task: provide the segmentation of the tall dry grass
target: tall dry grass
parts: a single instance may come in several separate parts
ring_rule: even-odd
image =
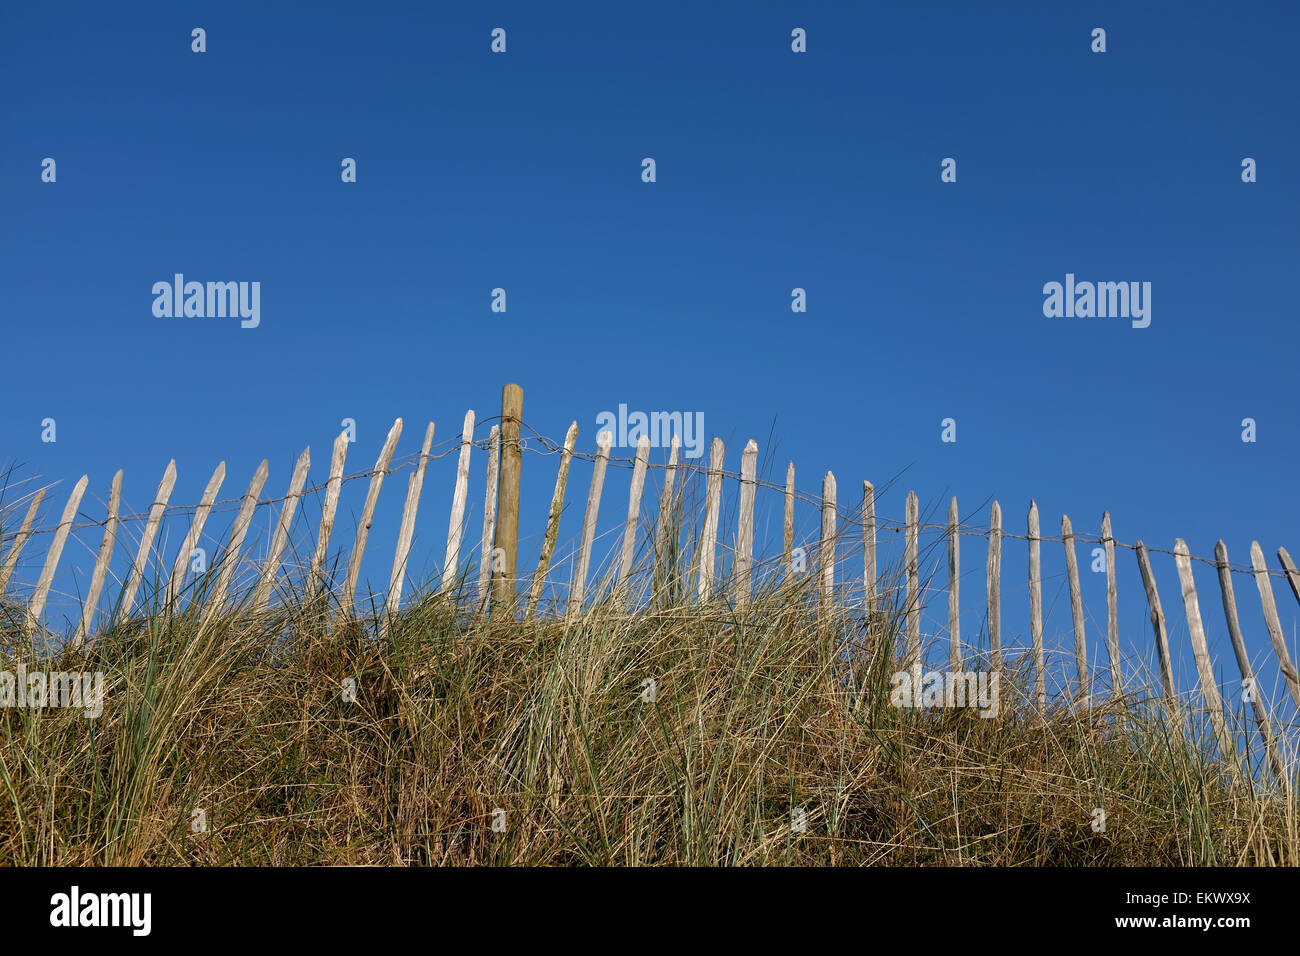
[[[890,677],[897,669],[900,617],[897,602],[867,618],[844,609],[819,617],[809,578],[765,586],[743,613],[720,601],[700,607],[677,580],[673,600],[624,615],[607,598],[574,617],[486,618],[445,595],[422,593],[386,628],[335,619],[330,594],[297,597],[260,615],[240,609],[207,616],[201,588],[180,611],[156,606],[79,651],[38,641],[24,630],[18,607],[7,605],[2,669],[103,670],[109,682],[102,717],[89,720],[78,710],[0,708],[0,862],[24,865],[240,864],[827,865],[1274,865],[1300,860],[1294,791],[1267,782],[1233,787],[1195,723],[1170,717],[1141,694],[1084,708],[1057,704],[1041,725],[1022,694],[1024,674],[1003,671],[1001,715],[990,720],[969,709],[907,710],[890,705]],[[1105,810],[1105,832],[1093,831],[1095,808]],[[342,693],[348,678],[355,680],[355,702]],[[201,809],[207,832],[193,832]]]

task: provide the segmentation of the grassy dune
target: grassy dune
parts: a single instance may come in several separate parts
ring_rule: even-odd
[[[900,621],[897,607],[865,620],[842,611],[820,621],[807,579],[761,592],[742,614],[722,604],[619,614],[608,600],[570,619],[486,620],[441,595],[420,595],[381,633],[372,620],[339,625],[328,594],[255,615],[242,611],[207,616],[201,594],[176,615],[157,609],[98,638],[88,650],[41,649],[23,631],[16,605],[4,607],[4,668],[104,671],[105,707],[97,720],[76,709],[0,709],[0,861],[7,864],[758,865],[1275,865],[1300,860],[1295,800],[1274,785],[1232,786],[1191,721],[1171,720],[1141,697],[1095,701],[1092,710],[1056,705],[1041,725],[1021,694],[1024,675],[1003,671],[1000,716],[990,720],[969,709],[903,710],[889,703]],[[1094,808],[1105,809],[1105,832],[1093,829]]]

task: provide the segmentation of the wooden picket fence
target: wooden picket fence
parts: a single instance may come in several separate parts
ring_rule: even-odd
[[[113,476],[104,518],[83,518],[80,508],[89,478],[78,480],[52,528],[35,527],[47,489],[27,495],[16,530],[0,539],[0,595],[31,633],[39,629],[68,538],[79,530],[103,531],[70,640],[73,649],[87,645],[99,631],[130,620],[151,565],[163,583],[157,596],[166,607],[182,601],[191,558],[215,509],[235,511],[220,554],[204,578],[204,615],[232,609],[232,588],[238,568],[252,569],[247,606],[264,612],[278,592],[335,595],[340,618],[361,619],[357,590],[369,532],[386,476],[410,469],[395,553],[377,624],[381,628],[400,610],[428,463],[455,453],[457,466],[438,590],[472,605],[479,613],[539,615],[550,579],[572,461],[590,461],[592,472],[570,579],[553,605],[564,617],[580,614],[592,583],[596,533],[607,469],[612,464],[632,469],[622,540],[601,590],[620,612],[639,613],[633,580],[639,543],[650,557],[650,601],[664,594],[679,550],[675,523],[687,474],[704,479],[704,501],[687,583],[697,604],[724,602],[741,610],[752,600],[758,570],[788,578],[798,572],[803,549],[795,546],[795,502],[804,501],[819,509],[819,532],[811,547],[819,613],[852,607],[870,614],[893,596],[900,598],[904,622],[904,665],[918,666],[924,652],[920,620],[926,604],[920,577],[921,534],[934,533],[947,552],[947,657],[954,672],[963,670],[967,650],[960,633],[961,538],[976,537],[986,541],[986,662],[994,671],[1003,668],[1002,597],[1003,544],[1008,538],[1027,542],[1033,704],[1040,717],[1047,709],[1041,550],[1045,543],[1064,548],[1073,640],[1075,706],[1088,707],[1093,697],[1076,547],[1080,541],[1104,548],[1107,588],[1106,641],[1111,695],[1125,694],[1117,612],[1116,553],[1134,551],[1149,607],[1164,707],[1178,705],[1166,617],[1151,565],[1151,553],[1173,555],[1199,684],[1199,709],[1207,718],[1229,773],[1239,774],[1239,758],[1208,648],[1192,565],[1195,560],[1215,566],[1228,631],[1269,769],[1276,780],[1290,785],[1280,737],[1288,725],[1276,726],[1246,650],[1233,585],[1234,573],[1253,576],[1281,679],[1299,709],[1300,681],[1283,632],[1273,588],[1274,578],[1283,576],[1300,602],[1300,572],[1284,547],[1276,550],[1281,570],[1268,569],[1260,544],[1252,543],[1250,568],[1232,567],[1222,540],[1213,560],[1193,557],[1181,538],[1170,552],[1115,540],[1107,512],[1096,537],[1077,536],[1069,517],[1062,516],[1060,537],[1043,537],[1037,504],[1030,502],[1024,536],[1005,530],[1000,503],[992,502],[987,529],[961,525],[956,498],[950,502],[945,524],[921,524],[916,492],[909,492],[901,524],[877,518],[873,483],[864,480],[860,508],[841,508],[834,474],[826,473],[819,497],[796,492],[793,461],[781,486],[757,478],[758,444],[745,444],[738,473],[724,470],[724,442],[714,438],[705,468],[684,461],[675,435],[665,464],[650,464],[650,441],[642,436],[631,459],[613,457],[611,433],[599,433],[594,456],[576,451],[577,423],[571,424],[562,443],[524,432],[521,389],[511,384],[503,392],[502,416],[483,440],[475,441],[476,413],[467,411],[459,438],[435,450],[433,422],[428,425],[418,454],[394,460],[404,423],[394,421],[372,469],[345,477],[349,435],[341,433],[333,444],[327,481],[307,489],[311,450],[303,450],[282,498],[263,499],[269,464],[263,460],[241,498],[218,501],[226,466],[219,463],[196,506],[170,505],[177,474],[174,460],[167,465],[147,513],[121,514],[123,472]],[[521,458],[525,450],[559,460],[541,547],[530,578],[517,573]],[[463,557],[472,451],[477,448],[488,454],[478,574],[471,593]],[[779,566],[762,568],[754,555],[756,498],[761,487],[783,494],[783,548]],[[327,562],[344,484],[365,481],[366,492],[341,582],[333,579]],[[313,491],[322,501],[311,558],[304,568],[284,561],[300,500]],[[100,609],[113,556],[127,524],[140,526],[128,571],[110,611]],[[886,529],[904,534],[901,594],[879,574],[877,534]],[[724,483],[738,483],[734,544],[727,578],[720,576],[718,554]],[[256,510],[279,507],[266,556],[256,561],[241,552]],[[166,563],[156,540],[165,514],[193,514],[175,558]],[[21,588],[13,575],[37,538],[48,541],[35,585]],[[642,501],[650,469],[662,472],[654,529],[641,530]],[[863,574],[848,581],[836,550],[859,534]],[[0,517],[17,517],[12,504]]]

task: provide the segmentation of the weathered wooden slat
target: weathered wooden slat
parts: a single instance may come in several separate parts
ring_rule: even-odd
[[[1200,684],[1201,695],[1206,705],[1222,758],[1233,778],[1240,779],[1240,767],[1233,738],[1226,722],[1221,698],[1209,653],[1192,570],[1189,549],[1184,540],[1180,538],[1175,541],[1174,553],[1180,581],[1187,622]]]
[[[823,479],[822,489],[821,522],[819,548],[819,609],[823,620],[828,618],[834,606],[834,583],[836,542],[838,521],[836,480],[832,472],[827,471]]]
[[[673,434],[669,458],[660,495],[654,546],[653,596],[656,602],[662,602],[667,593],[669,583],[676,573],[675,548],[670,554],[669,543],[670,535],[675,533],[674,520],[674,487],[680,444],[679,435]]]
[[[1266,624],[1285,682],[1297,707],[1300,707],[1300,678],[1289,652],[1279,618],[1270,577],[1260,544],[1256,541],[1251,544],[1251,557],[1256,583],[1260,596]]]
[[[217,618],[223,610],[231,582],[240,558],[240,553],[260,495],[269,474],[269,463],[265,458],[260,464],[253,477],[242,501],[240,509],[232,526],[228,541],[219,561],[219,569],[215,585],[205,600],[206,605],[205,618],[209,620]]]
[[[343,588],[340,596],[339,619],[348,619],[352,615],[363,556],[378,499],[394,450],[402,432],[403,420],[399,417],[395,421],[389,432],[376,462],[359,522]]]
[[[1166,701],[1172,703],[1176,696],[1168,639],[1164,616],[1147,549],[1140,539],[1136,545],[1137,556],[1149,607],[1155,638],[1163,688]]]
[[[46,560],[28,609],[28,628],[34,630],[38,624],[46,602],[60,558],[80,503],[88,484],[88,476],[83,475],[74,488],[67,502],[47,553]]]
[[[283,552],[289,540],[293,521],[310,466],[310,447],[303,449],[295,465],[287,495],[283,501],[279,517],[261,573],[252,604],[255,614],[266,609],[273,589],[278,579]]]
[[[1265,747],[1266,757],[1270,770],[1278,782],[1285,784],[1290,777],[1278,751],[1262,689],[1258,687],[1240,627],[1226,545],[1221,539],[1216,544],[1215,555],[1225,617],[1234,653],[1243,682],[1243,697],[1249,698],[1259,732]]]
[[[413,542],[415,526],[425,473],[435,432],[435,423],[429,421],[417,465],[408,479],[408,487],[388,589],[382,633],[387,634],[389,619],[399,611],[409,557]]]
[[[864,604],[869,614],[877,609],[877,583],[878,579],[877,564],[876,523],[874,495],[874,487],[871,481],[863,481],[863,501],[862,510],[863,514],[864,580]]]
[[[32,527],[36,515],[45,495],[46,489],[42,488],[35,492],[24,519],[0,569],[0,594],[3,594],[23,549],[33,534]]]
[[[716,569],[715,555],[720,513],[724,447],[721,439],[715,437],[712,442],[706,489],[706,511],[699,544],[698,595],[702,603],[710,600]]]
[[[1285,547],[1279,547],[1277,551],[1279,559],[1293,594],[1298,602],[1300,602],[1300,572]]]
[[[333,444],[330,470],[317,540],[309,572],[308,592],[314,594],[325,587],[323,570],[341,491],[343,470],[349,442],[348,434],[345,430],[337,436]]]
[[[594,544],[601,495],[613,436],[610,431],[601,431],[597,438],[597,452],[586,507],[580,546],[569,597],[568,613],[577,614],[582,607]]]
[[[793,577],[794,501],[795,481],[795,467],[792,460],[788,464],[784,494],[783,546],[783,563],[785,580],[790,581]]]
[[[627,608],[630,596],[630,579],[635,551],[636,534],[640,516],[641,500],[643,496],[650,444],[648,436],[643,435],[639,438],[636,450],[623,538],[621,558],[616,581],[617,600],[620,611]]]
[[[1079,575],[1075,537],[1069,517],[1063,514],[1061,527],[1066,559],[1068,584],[1070,595],[1076,665],[1077,694],[1079,703],[1084,707],[1088,706],[1090,699],[1090,679],[1087,658],[1084,612]]]
[[[955,496],[950,501],[948,517],[948,631],[951,669],[954,673],[963,671],[963,657],[960,633],[960,615],[959,594],[960,560],[959,517],[957,500]]]
[[[1035,700],[1036,712],[1040,721],[1046,717],[1045,667],[1043,637],[1041,571],[1041,538],[1038,507],[1032,499],[1028,517],[1029,584],[1031,636],[1035,683]]]
[[[1105,511],[1102,521],[1102,533],[1107,579],[1107,644],[1110,667],[1110,682],[1113,695],[1122,695],[1121,657],[1119,644],[1115,557],[1115,542],[1113,537],[1110,514]]]
[[[475,414],[472,409],[465,414],[452,507],[449,522],[448,537],[440,590],[446,592],[455,583],[459,570],[459,555],[464,529],[464,517],[468,491],[468,478],[475,420]]]
[[[1002,666],[1001,637],[1000,590],[1002,524],[1001,507],[995,500],[991,505],[987,563],[987,589],[986,596],[991,665],[995,672],[1000,671]]]
[[[171,573],[165,597],[165,606],[171,608],[178,598],[186,570],[192,560],[192,555],[201,538],[202,532],[216,496],[224,480],[226,468],[225,461],[221,461],[215,470],[196,509],[190,529],[180,548]]]
[[[92,632],[99,599],[105,582],[114,547],[119,520],[123,472],[120,468],[114,476],[111,487],[104,533],[83,607],[83,613],[72,641],[73,649],[80,648]]]
[[[480,549],[479,572],[476,600],[480,613],[486,612],[493,565],[496,559],[493,549],[494,536],[497,514],[499,471],[501,456],[501,438],[499,426],[494,425],[490,429],[488,443],[489,456],[486,481],[483,525]]]
[[[548,517],[542,550],[534,574],[525,617],[530,620],[535,614],[544,586],[550,562],[557,539],[561,516],[563,509],[568,475],[574,446],[578,432],[577,422],[573,421],[568,429],[561,454],[560,463]]]
[[[754,508],[756,496],[756,474],[758,447],[752,439],[747,442],[742,454],[741,481],[735,564],[733,577],[736,603],[739,608],[748,604],[752,593],[752,580],[754,521]]]
[[[920,627],[921,603],[919,580],[919,501],[914,491],[909,491],[905,507],[905,554],[907,642],[906,663],[913,672],[913,687],[919,687],[922,652]]]
[[[169,462],[155,494],[132,568],[122,592],[120,601],[118,623],[123,623],[128,620],[132,611],[136,593],[142,581],[149,554],[167,504],[174,487],[177,475],[174,459]]]

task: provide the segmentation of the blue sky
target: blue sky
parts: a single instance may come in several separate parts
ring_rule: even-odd
[[[90,474],[85,514],[98,517],[114,470],[125,468],[127,504],[144,508],[169,457],[179,465],[175,502],[196,502],[217,460],[229,465],[222,498],[240,495],[261,458],[271,459],[268,493],[281,494],[299,450],[310,443],[318,482],[342,418],[359,423],[348,466],[372,463],[392,419],[407,420],[399,455],[417,450],[426,421],[437,421],[439,442],[456,436],[466,407],[495,416],[504,382],[524,385],[526,422],[558,440],[576,418],[581,451],[594,450],[596,415],[617,408],[700,412],[736,469],[745,439],[757,438],[770,476],[795,460],[801,489],[814,493],[829,468],[854,504],[861,480],[897,481],[878,503],[883,516],[900,519],[908,487],[941,513],[954,493],[970,523],[983,525],[995,496],[1018,534],[1034,497],[1053,536],[1065,511],[1085,535],[1111,510],[1117,538],[1209,555],[1222,536],[1235,563],[1247,563],[1249,542],[1300,549],[1294,490],[1300,434],[1292,382],[1297,235],[1295,7],[1285,4],[1001,4],[670,4],[312,5],[214,3],[10,5],[0,17],[0,100],[6,136],[0,155],[6,354],[0,456],[64,487]],[[178,272],[197,280],[261,282],[261,323],[153,316],[151,285]],[[1081,280],[1151,282],[1152,323],[1044,317],[1042,286],[1069,273]],[[412,574],[433,574],[441,560],[453,465],[448,457],[429,468]],[[544,522],[556,460],[529,456],[524,463],[525,556]],[[385,583],[406,474],[385,486],[366,577]],[[1140,648],[1150,641],[1132,553],[1121,552],[1121,629]],[[1211,569],[1198,579],[1212,648],[1225,678],[1236,679]],[[980,628],[984,546],[967,542],[969,633]],[[1251,579],[1236,582],[1253,651],[1266,647]],[[1174,626],[1183,622],[1172,559],[1161,557],[1156,570]],[[612,472],[601,528],[619,524],[628,477]],[[1104,625],[1104,576],[1086,573],[1085,598]],[[1060,578],[1060,546],[1044,545],[1047,601]],[[1049,634],[1068,648],[1068,601],[1055,604]],[[1024,631],[1023,591],[1006,597],[1007,630]],[[1007,582],[1023,581],[1023,546],[1007,545]],[[1281,585],[1277,597],[1289,635],[1297,605]],[[1184,626],[1175,629],[1181,673],[1192,674]],[[581,505],[570,505],[561,539],[576,537]],[[342,157],[357,159],[357,183],[340,182]],[[957,183],[940,183],[942,158],[957,159]],[[576,466],[570,501],[585,494],[588,471]],[[492,28],[507,30],[507,53],[489,51]],[[791,313],[792,288],[807,289],[807,313]],[[206,29],[207,53],[191,53],[191,28]],[[790,51],[792,28],[806,29],[808,53]],[[939,441],[943,418],[957,420],[957,443]],[[1107,52],[1090,52],[1092,28],[1107,30]],[[1258,182],[1241,182],[1242,158],[1257,160]],[[57,182],[41,182],[42,158],[57,160]],[[507,289],[507,312],[489,311],[495,287]],[[642,158],[656,159],[657,182],[641,182]],[[57,420],[57,443],[40,441],[44,418]],[[1258,441],[1241,442],[1244,417],[1257,420]],[[88,566],[96,535],[68,558]],[[779,498],[766,493],[759,502],[778,521]],[[481,454],[469,499],[481,503]]]

